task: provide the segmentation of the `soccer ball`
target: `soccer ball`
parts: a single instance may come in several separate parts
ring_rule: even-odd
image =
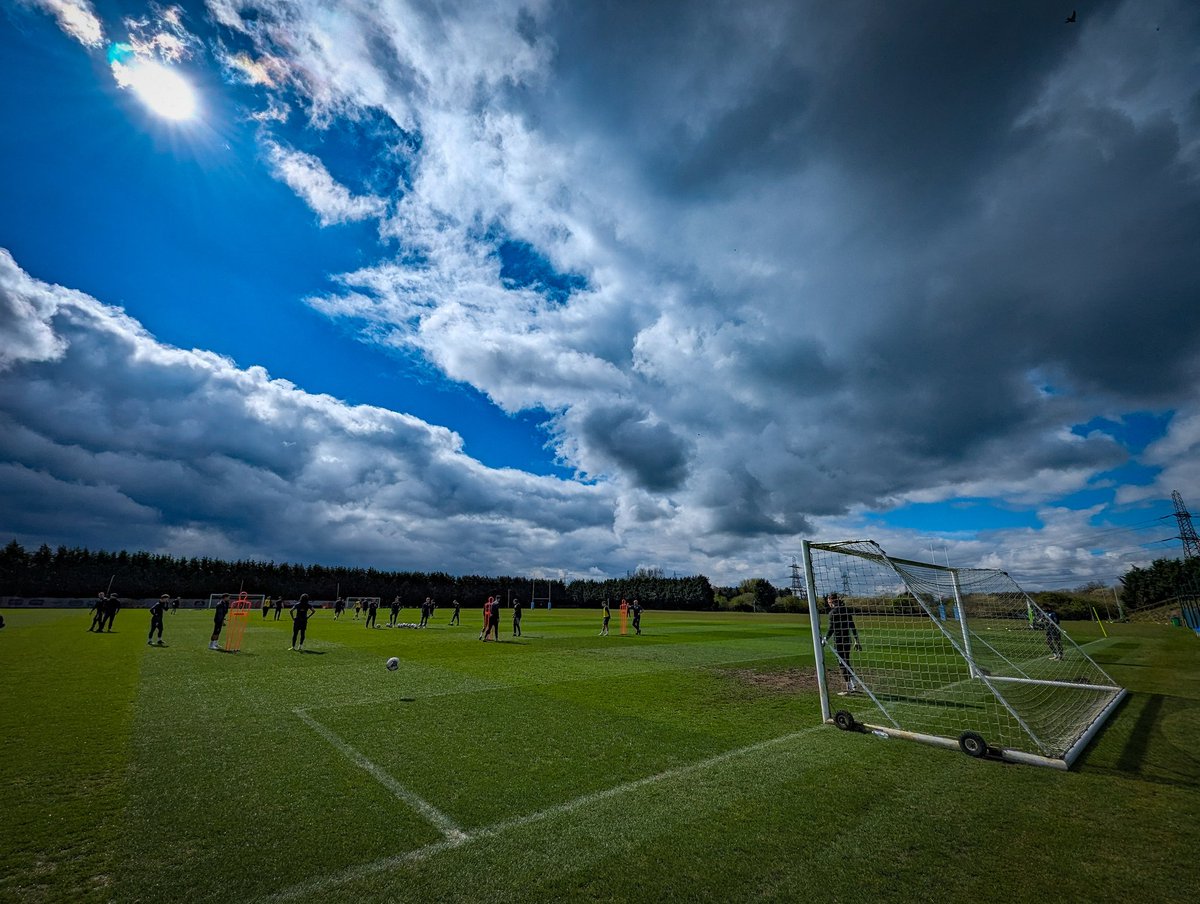
[[[387,660],[386,664],[386,668],[390,671],[394,671],[398,669],[400,663],[398,657],[392,657]]]

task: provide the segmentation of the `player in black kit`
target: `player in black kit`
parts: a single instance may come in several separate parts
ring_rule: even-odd
[[[293,630],[291,650],[303,650],[308,617],[317,610],[311,605],[307,594],[301,594],[300,598],[290,610],[290,614],[293,620]],[[297,636],[300,640],[297,646]]]
[[[163,645],[162,635],[163,631],[163,618],[169,604],[169,595],[163,594],[156,603],[151,606],[149,611],[151,618],[148,640],[148,645],[153,645],[156,630],[158,634],[158,645]]]
[[[832,636],[834,643],[834,649],[838,657],[840,670],[846,684],[846,690],[838,693],[842,696],[855,693],[857,689],[850,666],[851,648],[861,652],[862,648],[852,615],[842,603],[838,594],[835,592],[828,595],[827,600],[829,607],[829,627],[822,641],[824,646]]]
[[[369,628],[375,626],[379,603],[377,599],[372,598],[368,601],[366,606],[367,612],[365,627]]]
[[[219,636],[222,629],[230,606],[229,595],[225,593],[217,604],[214,611],[214,629],[212,633],[210,642],[209,649],[214,650],[219,650],[218,642]]]

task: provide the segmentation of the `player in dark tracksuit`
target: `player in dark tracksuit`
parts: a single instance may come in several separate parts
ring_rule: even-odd
[[[291,650],[303,650],[308,617],[317,610],[311,605],[307,594],[301,594],[299,600],[290,609],[290,614],[293,620],[293,630]],[[299,643],[297,646],[297,638],[299,638]]]
[[[636,598],[632,604],[630,610],[632,614],[632,625],[637,635],[641,635],[640,626],[640,621],[642,610],[640,603]]]
[[[401,602],[399,596],[396,596],[393,601],[390,608],[390,614],[389,627],[395,627],[398,622],[400,610],[401,610]]]
[[[225,619],[230,607],[229,595],[225,594],[217,604],[214,611],[214,628],[211,637],[209,648],[213,650],[219,650],[218,641],[220,633],[224,625]]]
[[[513,615],[513,636],[516,637],[522,634],[521,630],[522,608],[519,599],[513,599],[512,603]]]
[[[365,622],[365,627],[369,628],[375,626],[378,608],[378,600],[372,599],[366,604],[367,614]]]
[[[99,630],[111,632],[115,620],[115,616],[121,607],[118,597],[114,594],[109,594],[107,599],[103,604],[104,617]],[[107,623],[107,629],[104,628]]]
[[[107,596],[106,592],[100,592],[93,606],[90,611],[93,615],[92,623],[88,630],[88,632],[101,630],[105,619],[105,609]]]
[[[458,600],[456,598],[453,602],[453,612],[452,617],[449,623],[451,625],[456,625],[460,624],[460,610],[461,606]]]
[[[149,611],[151,617],[149,634],[148,639],[148,645],[153,645],[154,641],[153,638],[156,630],[158,634],[158,644],[163,645],[162,635],[163,631],[163,618],[169,604],[169,595],[163,594],[156,603],[151,606]]]
[[[274,601],[274,611],[273,620],[279,620],[283,607],[283,598],[281,596]]]
[[[1050,659],[1063,660],[1063,647],[1059,622],[1059,617],[1055,611],[1046,610],[1042,622],[1046,635],[1046,641],[1051,653]]]
[[[822,641],[824,646],[832,636],[834,643],[834,649],[838,657],[840,670],[846,684],[846,690],[838,694],[854,693],[857,689],[850,666],[851,649],[861,651],[862,647],[852,615],[843,605],[837,593],[830,593],[827,598],[829,606],[829,627]]]

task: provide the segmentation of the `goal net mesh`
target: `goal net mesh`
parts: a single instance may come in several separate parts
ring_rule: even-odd
[[[1012,749],[1062,761],[1123,690],[1002,570],[953,568],[891,558],[872,540],[810,545],[811,574],[821,615],[813,630],[827,640],[824,651],[832,709],[847,709],[860,724],[955,740],[966,730],[982,735],[989,747]],[[828,597],[836,594],[845,610],[832,633]]]

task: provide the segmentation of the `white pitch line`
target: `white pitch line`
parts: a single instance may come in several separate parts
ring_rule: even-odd
[[[378,782],[436,826],[451,844],[460,843],[468,837],[449,817],[399,783],[394,778],[301,709],[297,708],[294,713],[353,763],[368,773]]]
[[[430,855],[466,845],[476,840],[492,837],[514,829],[571,812],[643,787],[705,769],[826,729],[825,725],[819,725],[722,753],[697,762],[672,768],[659,773],[579,797],[534,813],[502,821],[469,834],[464,834],[411,851],[352,867],[329,876],[297,885],[264,899],[269,902],[286,901],[326,891],[353,881],[426,859]]]

